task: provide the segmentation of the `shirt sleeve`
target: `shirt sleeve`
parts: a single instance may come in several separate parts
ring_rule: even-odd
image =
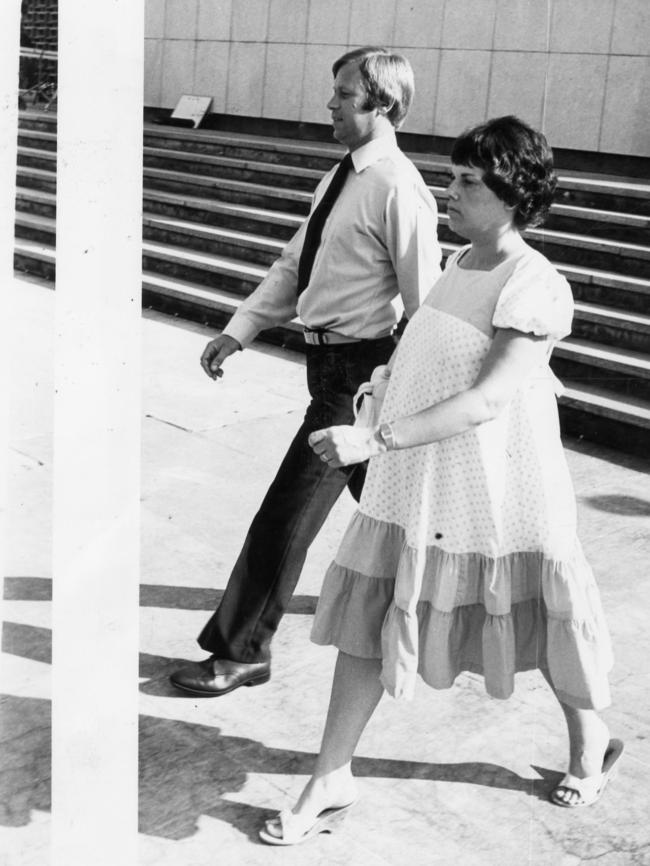
[[[385,212],[387,249],[397,278],[398,286],[406,314],[410,318],[426,297],[440,274],[441,252],[437,237],[437,207],[435,199],[425,186],[409,180],[398,183],[388,195]]]
[[[516,265],[515,269],[502,290],[493,315],[492,323],[495,328],[511,328],[522,332],[548,337],[554,340],[562,339],[570,333],[573,314],[573,300],[570,287],[566,279],[558,273],[552,265],[540,255],[539,257],[527,257]]]
[[[223,332],[237,340],[243,348],[249,345],[262,330],[286,323],[296,316],[298,263],[303,244],[307,220],[305,220],[291,240],[286,245],[281,255],[273,264],[265,277],[252,294],[242,302]]]

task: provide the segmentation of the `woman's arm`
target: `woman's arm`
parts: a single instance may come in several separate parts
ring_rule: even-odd
[[[546,338],[520,332],[513,329],[499,329],[474,383],[470,388],[415,414],[390,421],[396,448],[407,448],[430,443],[454,436],[497,417],[514,396],[517,390],[533,370],[544,361],[548,351],[548,342]]]
[[[468,389],[412,415],[389,420],[394,448],[399,449],[420,446],[457,435],[497,417],[532,371],[543,363],[548,353],[548,342],[546,338],[520,332],[513,329],[499,329],[474,384]],[[333,468],[362,461],[388,449],[377,429],[367,429],[338,426],[312,433],[309,440],[315,452]]]

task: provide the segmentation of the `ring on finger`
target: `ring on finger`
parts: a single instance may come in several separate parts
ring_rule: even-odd
[[[330,458],[324,453],[323,452],[320,456],[320,459],[324,462],[329,462]]]

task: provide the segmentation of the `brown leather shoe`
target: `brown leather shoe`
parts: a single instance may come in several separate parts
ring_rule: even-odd
[[[252,663],[242,663],[230,660],[221,660],[212,656],[203,661],[181,669],[170,675],[170,681],[176,688],[194,695],[207,697],[224,695],[242,686],[252,686],[262,684],[270,680],[270,662]]]

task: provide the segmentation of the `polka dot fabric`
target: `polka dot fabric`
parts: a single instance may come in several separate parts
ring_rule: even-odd
[[[557,383],[546,363],[532,373],[500,417],[462,434],[425,446],[388,452],[371,460],[360,504],[325,581],[314,624],[313,639],[361,655],[384,657],[384,685],[395,695],[409,696],[417,670],[434,686],[449,680],[449,671],[472,670],[485,673],[492,695],[503,697],[510,693],[512,672],[536,666],[555,669],[561,680],[564,656],[590,659],[591,685],[589,672],[578,670],[572,683],[562,685],[562,695],[576,706],[603,705],[609,700],[604,675],[611,663],[608,638],[597,590],[576,538],[574,496],[560,440],[556,400]],[[450,259],[447,268],[403,333],[380,417],[388,421],[420,411],[470,387],[480,371],[498,325],[549,337],[549,343],[570,331],[572,302],[568,285],[542,256],[529,249],[487,273],[459,268],[462,250]],[[553,620],[555,645],[548,658],[539,658],[539,648],[548,646],[536,631]],[[468,621],[483,623],[483,640],[466,631]],[[336,637],[353,633],[354,648]],[[543,618],[535,612],[542,601],[548,604]],[[487,670],[492,663],[502,666],[508,660],[502,671]],[[589,633],[589,653],[580,642]]]

